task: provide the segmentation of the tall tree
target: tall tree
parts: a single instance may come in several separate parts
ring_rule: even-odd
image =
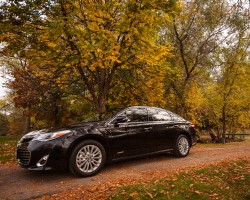
[[[177,8],[176,1],[155,1],[143,0],[115,1],[111,0],[103,1],[87,1],[59,0],[55,2],[47,1],[28,1],[24,3],[20,3],[11,0],[3,4],[1,17],[2,21],[1,26],[2,33],[1,40],[7,42],[8,46],[2,51],[7,54],[18,54],[22,59],[26,59],[30,66],[51,65],[59,67],[63,65],[64,67],[73,69],[75,73],[81,78],[87,90],[89,95],[85,96],[95,107],[100,116],[106,112],[107,99],[111,88],[117,86],[113,81],[119,69],[132,69],[136,66],[142,65],[149,69],[162,65],[165,60],[169,55],[170,50],[169,45],[156,43],[159,37],[159,32],[164,24],[169,18],[168,13]]]
[[[194,1],[184,1],[182,12],[175,14],[174,23],[169,25],[165,35],[161,39],[171,41],[174,45],[173,53],[175,56],[171,58],[171,70],[166,73],[166,96],[168,107],[185,116],[196,123],[200,127],[204,126],[203,121],[213,116],[207,117],[212,105],[220,94],[217,93],[214,100],[208,98],[206,91],[207,88],[214,84],[219,88],[219,83],[214,83],[214,77],[217,77],[227,69],[226,63],[220,62],[226,53],[236,60],[240,57],[239,51],[232,52],[235,47],[240,45],[241,53],[248,54],[247,49],[244,47],[249,36],[249,19],[247,7],[243,6],[240,1],[233,4],[226,0],[215,0],[211,1],[205,0],[198,0]],[[235,76],[231,73],[228,77],[231,79]],[[235,89],[232,94],[235,95],[236,91]],[[228,82],[227,88],[230,84]]]
[[[6,112],[8,108],[8,104],[4,99],[0,99],[0,136],[5,135],[7,135],[9,130],[9,123],[8,121]]]
[[[205,92],[210,104],[209,109],[210,120],[215,126],[219,135],[221,135],[224,143],[225,141],[225,136],[226,132],[234,132],[239,129],[248,128],[250,120],[250,82],[249,47],[249,43],[248,32],[247,27],[243,28],[236,38],[232,38],[232,40],[230,44],[230,48],[226,47],[223,47],[222,50],[218,56],[217,62],[220,62],[218,69],[219,73],[213,75],[213,82],[207,88]]]
[[[171,41],[174,45],[174,49],[173,54],[176,55],[172,58],[171,63],[172,70],[168,74],[168,78],[169,82],[167,84],[168,92],[173,93],[173,97],[177,99],[175,107],[177,112],[188,115],[188,106],[186,101],[190,87],[192,87],[193,82],[199,82],[199,85],[206,82],[209,77],[209,70],[213,70],[214,64],[213,55],[217,52],[220,46],[224,45],[228,38],[235,33],[231,26],[230,20],[233,15],[234,11],[227,1],[215,0],[212,1],[208,0],[198,0],[196,1],[185,1],[183,4],[183,8],[180,14],[175,15],[174,23],[169,25],[169,29],[166,29],[166,40]]]

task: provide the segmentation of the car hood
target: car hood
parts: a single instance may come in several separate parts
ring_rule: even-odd
[[[73,124],[71,124],[67,126],[66,126],[62,128],[69,129],[75,129],[85,127],[95,127],[93,128],[101,127],[105,125],[106,121],[100,121],[98,122],[84,122]]]
[[[21,139],[30,139],[34,138],[39,135],[42,134],[57,132],[61,131],[70,130],[75,130],[83,128],[87,129],[100,128],[104,126],[106,121],[102,121],[98,122],[84,122],[73,124],[68,125],[63,127],[54,127],[46,129],[36,130],[28,133],[24,135]]]

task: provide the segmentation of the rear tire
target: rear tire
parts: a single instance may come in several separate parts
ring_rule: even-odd
[[[92,176],[98,173],[103,167],[105,163],[106,159],[106,153],[104,147],[98,142],[94,140],[85,140],[77,145],[73,150],[70,157],[69,162],[69,169],[71,173],[77,176],[84,177]]]
[[[175,144],[174,151],[174,155],[177,157],[185,157],[189,154],[190,146],[189,140],[186,135],[180,134],[177,138]]]

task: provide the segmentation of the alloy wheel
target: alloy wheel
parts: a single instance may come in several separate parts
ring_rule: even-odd
[[[86,145],[79,150],[76,156],[76,164],[79,169],[80,170],[85,173],[89,173],[93,172],[101,165],[102,161],[102,153],[99,147],[95,145]]]
[[[180,154],[185,155],[188,153],[189,149],[189,143],[186,137],[181,137],[178,142],[178,146]]]

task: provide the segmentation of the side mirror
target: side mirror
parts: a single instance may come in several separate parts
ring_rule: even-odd
[[[117,124],[120,123],[124,123],[129,121],[130,120],[126,117],[128,116],[122,115],[118,116],[117,116],[114,121],[115,126],[119,125]]]

